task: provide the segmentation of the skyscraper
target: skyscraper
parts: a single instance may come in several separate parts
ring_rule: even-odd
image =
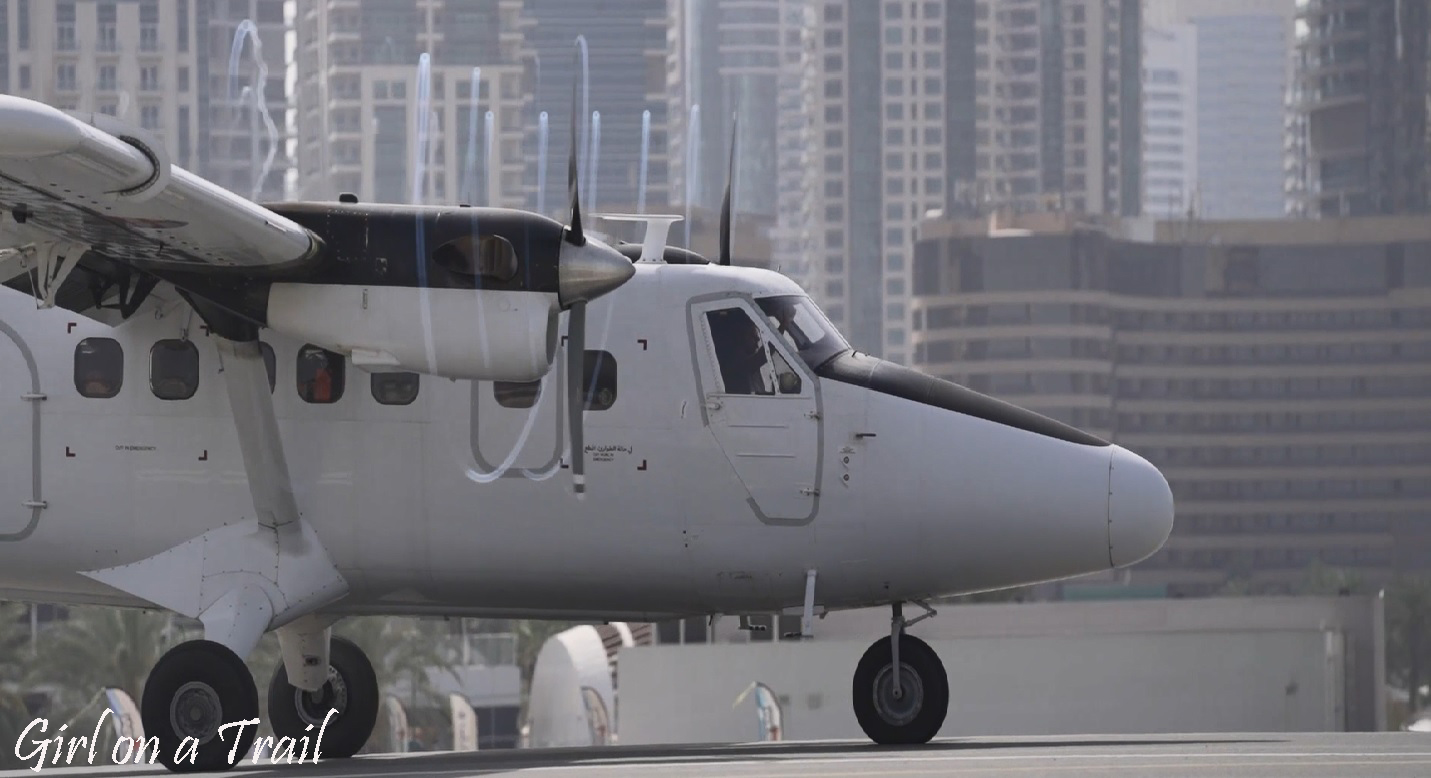
[[[1184,122],[1182,143],[1194,167],[1188,168],[1185,182],[1197,196],[1184,204],[1182,215],[1216,219],[1277,218],[1285,214],[1284,128],[1288,118],[1287,95],[1292,73],[1292,40],[1295,0],[1148,0],[1145,15],[1146,46],[1150,60],[1165,48],[1155,31],[1183,30],[1186,25],[1193,29],[1185,38],[1195,41],[1191,82],[1196,84],[1191,105],[1180,109]],[[1165,91],[1166,85],[1149,82],[1145,115],[1153,123],[1174,107],[1155,103],[1153,91]],[[1145,213],[1170,214],[1165,202],[1145,203]],[[1168,143],[1167,138],[1153,138],[1150,124],[1148,146]],[[1165,180],[1166,169],[1155,177]]]
[[[286,146],[285,112],[288,104],[284,75],[284,0],[237,0],[225,4],[171,0],[51,2],[36,0],[4,0],[0,5],[3,43],[0,47],[0,91],[36,99],[63,109],[108,114],[157,134],[173,162],[248,198],[279,199],[284,195],[285,174],[289,164]],[[268,69],[263,101],[275,123],[271,133],[251,102],[240,100],[244,87],[254,88],[257,74],[251,40],[246,37],[236,69],[230,70],[231,40],[243,20],[253,21]],[[259,178],[270,148],[274,154],[267,177]],[[228,96],[233,75],[234,98]]]
[[[1391,2],[1380,0],[1320,0],[1297,5],[1297,72],[1294,91],[1293,151],[1289,187],[1289,208],[1296,214],[1313,218],[1339,215],[1425,213],[1431,203],[1431,161],[1428,157],[1428,47],[1431,43],[1431,8],[1426,0]]]
[[[803,29],[810,0],[707,0],[703,2],[671,2],[668,9],[667,108],[671,132],[671,200],[684,204],[688,199],[693,206],[718,209],[726,181],[730,131],[733,118],[738,117],[738,149],[735,200],[740,211],[773,216],[777,210],[782,100],[787,110],[797,110],[802,78]],[[698,107],[698,128],[690,125],[692,109]]]
[[[568,185],[565,161],[568,155],[573,84],[579,81],[580,69],[575,42],[579,34],[586,39],[590,89],[577,99],[585,106],[579,133],[592,138],[591,112],[600,111],[600,142],[595,153],[596,178],[589,177],[592,161],[584,149],[579,155],[582,162],[583,204],[594,201],[596,211],[605,208],[633,209],[641,194],[641,132],[643,111],[651,111],[645,194],[647,204],[668,202],[667,8],[665,0],[525,0],[521,5],[523,54],[530,69],[525,84],[532,100],[525,122],[528,157],[537,157],[537,116],[547,111],[549,123],[544,209],[551,215],[562,210]],[[528,165],[525,176],[527,206],[537,206],[537,165]]]
[[[346,191],[364,200],[391,202],[470,202],[477,205],[522,205],[524,198],[522,146],[527,95],[523,85],[523,53],[520,23],[521,0],[477,4],[446,0],[316,0],[299,4],[295,24],[300,44],[295,56],[296,82],[298,197],[326,200]],[[430,54],[427,115],[420,110],[423,84],[418,76],[420,56]],[[482,68],[475,102],[473,91],[474,66]],[[492,112],[492,133],[488,135],[486,113]]]
[[[288,105],[285,4],[282,0],[233,0],[225,4],[197,3],[211,8],[206,21],[207,78],[198,89],[198,109],[208,116],[205,144],[207,156],[198,172],[227,189],[261,200],[277,200],[285,198],[285,181],[291,162],[288,146],[291,135],[287,120]],[[262,105],[267,107],[267,120],[254,95],[259,91],[261,74]]]
[[[1039,2],[1024,0],[977,0],[976,11],[978,189],[969,195],[982,207],[1016,211],[1054,210],[1113,215],[1137,215],[1141,210],[1142,115],[1141,108],[1141,4],[1139,0]]]
[[[1143,167],[1143,214],[1180,218],[1197,211],[1198,132],[1197,27],[1189,24],[1176,24],[1163,27],[1145,26],[1144,130]],[[1280,157],[1273,155],[1273,165],[1280,165]],[[1281,183],[1279,171],[1273,183]]]

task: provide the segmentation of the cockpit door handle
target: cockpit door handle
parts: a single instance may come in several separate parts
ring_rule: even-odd
[[[721,408],[723,404],[717,397],[708,396],[705,401],[705,407],[710,410],[717,410]]]

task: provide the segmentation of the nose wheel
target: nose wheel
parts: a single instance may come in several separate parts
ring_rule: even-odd
[[[947,674],[937,654],[922,640],[904,633],[905,623],[896,605],[892,634],[873,643],[861,658],[854,674],[852,692],[854,712],[862,729],[875,743],[883,745],[906,745],[927,743],[937,734],[946,717],[949,693]]]
[[[285,666],[280,663],[269,685],[269,714],[275,735],[298,739],[306,736],[316,743],[318,732],[323,732],[321,759],[353,757],[365,744],[375,726],[379,704],[379,690],[374,669],[363,651],[350,640],[334,636],[330,641],[327,680],[317,691],[304,690],[290,684]]]
[[[244,662],[229,648],[213,641],[195,640],[176,646],[162,657],[148,676],[142,697],[141,717],[146,737],[158,737],[158,761],[174,772],[220,771],[233,766],[229,759],[231,751],[235,756],[234,763],[247,756],[257,731],[257,726],[232,727],[219,734],[222,725],[258,718],[259,710],[256,686]],[[197,748],[189,748],[197,740]]]

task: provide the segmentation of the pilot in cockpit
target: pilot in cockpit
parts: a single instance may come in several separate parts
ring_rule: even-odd
[[[708,313],[713,341],[726,393],[767,395],[774,394],[773,373],[770,369],[764,342],[759,330],[747,314],[742,309],[727,309]]]

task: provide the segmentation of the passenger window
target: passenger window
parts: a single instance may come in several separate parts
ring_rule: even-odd
[[[90,398],[113,398],[120,392],[123,380],[123,351],[118,342],[107,338],[86,338],[76,345],[74,372],[75,387],[82,396]]]
[[[609,352],[588,350],[584,354],[584,372],[583,381],[585,406],[586,410],[601,411],[609,409],[615,402],[617,395],[617,367],[616,360]]]
[[[276,390],[276,358],[273,348],[268,344],[260,341],[259,346],[260,352],[266,368],[271,394]]]
[[[728,394],[756,395],[799,394],[803,388],[800,378],[771,341],[765,337],[756,323],[743,308],[733,307],[710,311],[706,314],[724,391]]]
[[[317,404],[328,404],[337,402],[342,396],[345,388],[345,361],[341,355],[311,344],[307,344],[299,350],[297,360],[297,387],[300,397],[307,402]]]
[[[480,236],[466,235],[443,244],[433,251],[433,261],[448,271],[466,276],[485,277],[504,282],[512,280],[516,275],[518,268],[517,255],[512,245],[504,238],[493,235]]]
[[[418,374],[409,372],[396,372],[392,373],[372,373],[371,378],[371,391],[378,403],[385,405],[407,405],[414,402],[419,393],[420,381]]]
[[[151,389],[155,397],[164,400],[188,400],[196,393],[199,381],[199,354],[193,343],[187,340],[167,339],[158,341],[151,349]]]
[[[529,382],[511,382],[497,381],[493,383],[493,395],[499,405],[506,408],[521,409],[528,409],[535,405],[540,396],[541,388],[541,379]]]

